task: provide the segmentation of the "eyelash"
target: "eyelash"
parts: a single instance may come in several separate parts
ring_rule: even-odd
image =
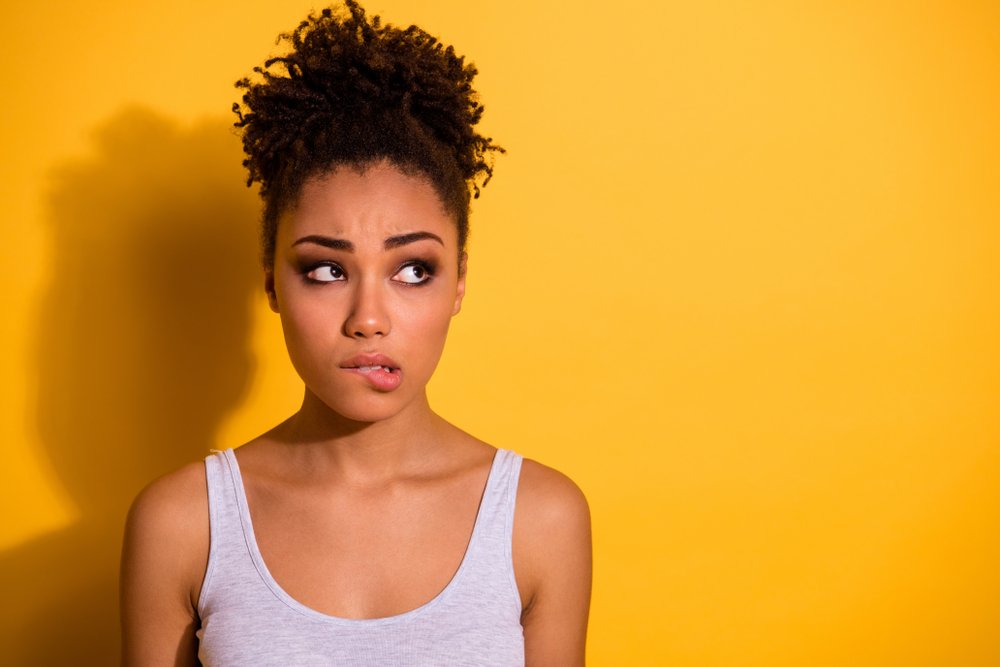
[[[421,281],[417,283],[409,283],[398,281],[402,285],[409,287],[420,287],[425,286],[433,280],[436,274],[437,267],[435,263],[424,260],[417,260],[415,259],[404,262],[393,275],[396,275],[405,269],[411,267],[417,267],[423,270],[425,274],[425,278]]]
[[[409,283],[402,281],[394,281],[406,287],[421,287],[427,285],[434,279],[437,269],[436,263],[424,260],[412,259],[402,263],[393,274],[393,277],[408,267],[420,267],[425,273],[427,278],[417,283]],[[306,285],[317,286],[324,285],[336,282],[342,282],[339,280],[318,280],[308,277],[310,273],[322,267],[328,267],[346,277],[346,271],[337,263],[330,261],[321,261],[304,266],[301,270],[301,276]]]

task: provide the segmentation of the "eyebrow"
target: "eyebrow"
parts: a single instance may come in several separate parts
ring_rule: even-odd
[[[437,235],[430,232],[420,231],[390,237],[384,240],[383,245],[386,250],[396,248],[426,239],[433,240],[444,246],[443,240]],[[347,240],[320,235],[307,235],[295,241],[291,246],[295,246],[305,243],[311,243],[333,249],[353,252],[355,248],[353,243]]]
[[[311,243],[329,248],[353,252],[354,246],[350,241],[319,235],[307,235],[295,241],[292,245],[293,247],[305,243]]]
[[[421,231],[390,237],[384,240],[384,248],[387,250],[402,246],[422,240],[427,239],[433,240],[444,246],[444,243],[440,237],[433,233]]]

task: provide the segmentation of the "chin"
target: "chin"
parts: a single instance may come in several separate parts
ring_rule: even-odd
[[[328,397],[318,396],[323,403],[333,412],[347,420],[362,423],[370,423],[386,421],[399,415],[412,403],[414,397],[405,397],[394,392],[383,394],[375,394],[364,397],[357,397],[352,400],[344,400],[344,397]]]

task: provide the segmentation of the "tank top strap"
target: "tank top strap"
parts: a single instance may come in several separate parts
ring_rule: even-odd
[[[511,450],[497,449],[488,481],[481,501],[482,507],[480,513],[483,519],[499,539],[508,539],[511,535],[513,515],[522,457]]]
[[[205,460],[209,510],[210,549],[208,562],[199,600],[199,607],[203,606],[208,599],[212,586],[219,578],[228,579],[239,572],[254,569],[244,530],[244,509],[239,501],[238,480],[232,459],[233,453],[230,449],[225,451],[215,450]],[[221,585],[229,585],[225,580]]]
[[[507,449],[497,449],[490,474],[481,502],[472,542],[469,546],[468,565],[471,572],[467,575],[470,583],[499,578],[506,580],[519,604],[519,597],[513,569],[512,548],[513,521],[519,477],[523,459],[521,455]]]

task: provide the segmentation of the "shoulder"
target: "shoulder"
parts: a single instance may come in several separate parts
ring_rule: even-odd
[[[589,505],[583,492],[571,478],[557,470],[529,458],[524,458],[522,463],[517,494],[517,504],[522,523],[544,527],[560,527],[564,530],[578,530],[589,526]]]
[[[591,593],[592,565],[592,543],[589,505],[579,486],[563,473],[530,459],[524,459],[517,492],[512,543],[515,577],[522,602],[521,622],[524,629],[526,660],[532,664],[583,664]]]
[[[125,542],[123,554],[123,569],[128,566],[142,571],[134,573],[138,579],[145,573],[184,584],[186,597],[196,603],[194,588],[198,587],[207,562],[209,543],[209,518],[208,495],[204,461],[188,464],[151,482],[135,498],[129,510],[125,528]]]
[[[122,553],[120,591],[123,665],[176,664],[196,664],[197,601],[208,560],[209,542],[208,496],[204,462],[195,462],[155,480],[140,492],[131,505],[126,523]]]
[[[589,505],[583,492],[571,478],[555,469],[526,457],[522,463],[515,506],[513,545],[516,572],[526,609],[531,607],[552,579],[552,573],[568,566],[576,566],[580,571],[571,574],[581,580],[590,578],[591,526]]]
[[[129,510],[127,527],[138,531],[155,530],[165,530],[182,536],[208,519],[208,500],[207,486],[204,462],[192,462],[151,482],[136,496]],[[202,513],[195,510],[206,510]]]

